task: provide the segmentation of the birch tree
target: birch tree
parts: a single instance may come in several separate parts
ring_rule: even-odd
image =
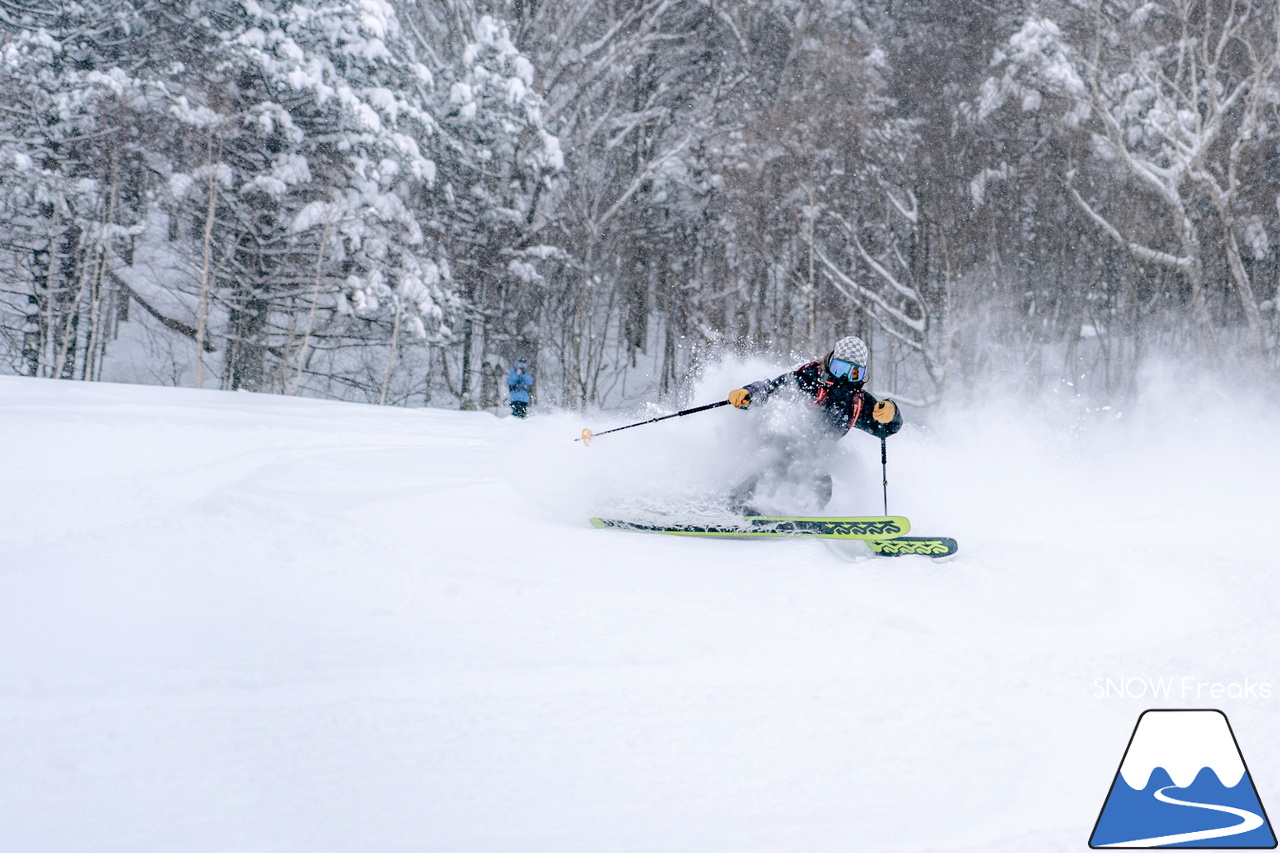
[[[144,149],[136,121],[152,93],[144,80],[102,61],[113,51],[132,42],[127,3],[84,3],[65,9],[59,4],[36,3],[0,17],[0,161],[3,177],[0,181],[0,247],[5,253],[3,296],[19,323],[5,329],[15,342],[13,367],[32,376],[92,378],[100,365],[108,303],[116,299],[106,272],[137,235],[145,184],[136,167]]]
[[[1117,210],[1108,211],[1099,197],[1087,198],[1079,178],[1087,163],[1062,163],[1057,176],[1069,197],[1100,231],[1140,261],[1164,266],[1182,274],[1188,286],[1191,315],[1207,356],[1218,359],[1218,325],[1210,306],[1218,284],[1206,279],[1206,227],[1197,205],[1208,200],[1219,221],[1230,280],[1253,352],[1267,347],[1257,298],[1241,243],[1247,241],[1240,224],[1256,216],[1241,180],[1241,163],[1257,155],[1271,133],[1269,118],[1276,106],[1277,15],[1273,4],[1187,0],[1136,3],[1098,1],[1084,13],[1066,11],[1064,24],[1032,16],[995,58],[998,74],[985,83],[978,113],[985,116],[1015,101],[1027,112],[1038,111],[1051,96],[1064,106],[1057,116],[1065,132],[1086,131],[1093,147],[1086,155],[1120,170],[1136,188],[1158,202],[1168,226],[1155,229],[1123,222]]]

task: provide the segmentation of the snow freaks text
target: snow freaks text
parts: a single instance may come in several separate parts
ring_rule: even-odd
[[[1121,698],[1126,699],[1167,699],[1202,700],[1227,698],[1232,699],[1269,699],[1273,697],[1273,688],[1269,682],[1250,680],[1225,682],[1211,681],[1192,676],[1159,677],[1145,676],[1131,676],[1118,678],[1098,677],[1093,680],[1093,699]]]

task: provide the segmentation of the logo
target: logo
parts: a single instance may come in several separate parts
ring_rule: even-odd
[[[1192,847],[1225,849],[1272,849],[1278,845],[1226,716],[1219,710],[1147,710],[1140,716],[1088,843],[1091,848],[1131,848]]]

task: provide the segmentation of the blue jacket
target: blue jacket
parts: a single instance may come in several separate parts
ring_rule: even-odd
[[[509,371],[507,380],[510,393],[510,402],[530,403],[529,390],[532,386],[534,381],[532,374],[528,372],[518,373],[514,368]]]

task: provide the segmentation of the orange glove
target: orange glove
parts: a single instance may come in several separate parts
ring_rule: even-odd
[[[888,424],[893,420],[896,414],[896,405],[891,401],[886,400],[877,402],[873,408],[872,413],[872,418],[877,422],[883,424]]]
[[[750,392],[744,388],[739,388],[730,392],[728,396],[728,401],[734,406],[741,409],[745,409],[749,406],[751,399]]]

